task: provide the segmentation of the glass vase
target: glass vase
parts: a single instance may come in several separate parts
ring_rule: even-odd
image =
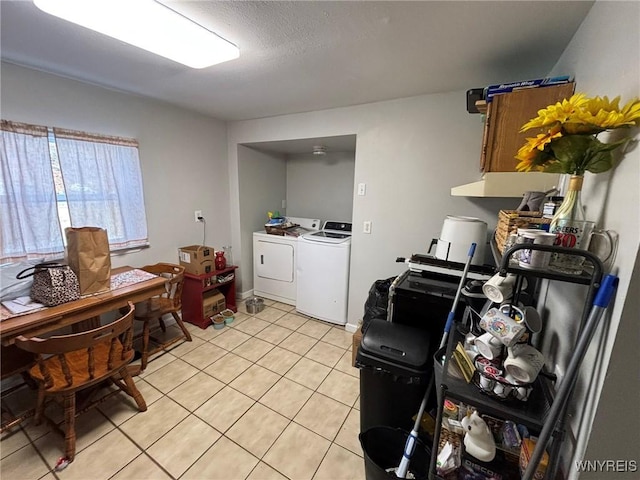
[[[228,245],[223,247],[224,255],[226,259],[227,266],[231,266],[234,265],[233,258],[232,250],[232,246]]]
[[[558,208],[551,221],[549,232],[556,234],[554,245],[562,247],[586,250],[594,227],[594,222],[587,222],[581,197],[583,181],[583,175],[572,175],[569,181],[568,189],[562,203]],[[551,258],[549,268],[564,273],[577,275],[583,272],[584,257],[574,255],[554,253]]]
[[[561,204],[555,212],[550,225],[552,231],[560,220],[568,220],[585,221],[586,219],[581,197],[582,186],[584,177],[581,175],[571,175],[569,182],[568,189]]]

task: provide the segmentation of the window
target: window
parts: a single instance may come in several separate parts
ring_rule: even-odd
[[[60,258],[64,252],[64,227],[98,226],[106,229],[112,251],[148,245],[147,227],[137,141],[62,129],[30,125],[2,120],[1,126],[2,142],[0,149],[0,222],[2,230],[0,259],[2,263],[33,258]]]

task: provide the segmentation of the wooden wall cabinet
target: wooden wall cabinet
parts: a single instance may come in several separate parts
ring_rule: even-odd
[[[200,275],[184,274],[185,278],[182,296],[182,320],[196,325],[203,329],[207,328],[212,322],[211,318],[203,316],[203,301],[209,295],[214,294],[216,290],[224,295],[226,304],[226,308],[236,312],[237,310],[236,300],[235,271],[238,267],[236,266],[230,266],[224,269]],[[222,281],[222,278],[230,276],[230,274],[234,274],[231,280]]]
[[[574,91],[575,83],[568,83],[559,85],[518,90],[508,93],[496,95],[488,105],[482,143],[481,162],[481,171],[486,172],[514,172],[518,161],[514,158],[520,148],[525,142],[527,137],[534,137],[541,131],[532,130],[523,133],[519,132],[521,127],[532,118],[536,117],[539,110],[571,96]]]

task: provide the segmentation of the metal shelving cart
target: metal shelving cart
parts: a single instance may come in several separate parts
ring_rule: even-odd
[[[436,472],[436,461],[442,433],[442,423],[445,400],[449,399],[463,403],[477,409],[480,413],[526,426],[532,434],[538,435],[543,431],[550,432],[543,445],[549,456],[549,463],[545,475],[545,479],[554,479],[559,465],[559,450],[565,431],[566,404],[576,379],[565,378],[562,382],[567,382],[561,400],[556,393],[555,377],[543,371],[534,382],[532,391],[528,401],[524,402],[514,399],[505,400],[497,399],[482,392],[473,384],[448,374],[453,351],[463,336],[459,329],[461,323],[457,322],[449,338],[441,375],[436,375],[438,394],[438,409],[429,474],[430,479],[440,479]],[[518,276],[514,290],[514,300],[517,301],[519,292],[523,285],[522,278],[526,277],[530,285],[542,279],[584,285],[588,286],[575,345],[586,343],[594,330],[590,324],[585,328],[596,293],[602,280],[603,268],[601,261],[594,255],[589,252],[551,246],[537,245],[515,245],[499,256],[496,245],[491,244],[499,267],[499,275],[506,276],[508,272]],[[511,264],[510,260],[516,251],[530,249],[561,254],[579,255],[585,259],[584,272],[578,276],[546,270],[525,269]],[[554,399],[560,403],[553,408]],[[576,350],[572,356],[579,355]],[[435,369],[440,368],[436,362]]]

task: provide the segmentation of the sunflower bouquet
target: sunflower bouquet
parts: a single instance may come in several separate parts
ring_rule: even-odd
[[[628,138],[610,143],[601,142],[596,136],[601,132],[640,125],[640,100],[634,99],[619,108],[620,97],[610,100],[606,97],[587,98],[584,93],[578,93],[569,98],[538,111],[538,115],[521,127],[521,132],[542,127],[543,132],[534,137],[526,139],[526,144],[520,148],[515,158],[520,160],[515,170],[523,172],[534,171],[583,175],[587,171],[594,173],[604,172],[614,167],[612,151],[627,142]]]

